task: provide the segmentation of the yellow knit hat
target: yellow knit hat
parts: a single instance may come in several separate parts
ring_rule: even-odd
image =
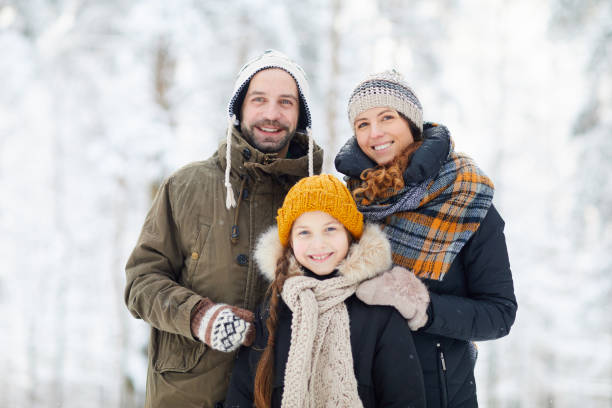
[[[358,210],[353,198],[344,184],[334,176],[329,174],[322,174],[303,178],[290,189],[285,198],[283,205],[278,211],[277,220],[279,239],[283,246],[287,246],[289,242],[290,231],[295,220],[303,213],[313,211],[320,211],[328,213],[342,223],[355,240],[361,237],[363,230],[363,216]]]

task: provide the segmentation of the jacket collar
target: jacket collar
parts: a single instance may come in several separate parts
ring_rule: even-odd
[[[338,275],[343,276],[354,282],[359,282],[373,277],[391,268],[392,264],[390,243],[378,224],[366,224],[361,239],[352,244],[346,258],[338,267]],[[254,257],[260,272],[269,282],[273,280],[278,259],[282,256],[283,248],[279,240],[277,227],[273,226],[260,236],[255,248]],[[303,271],[293,256],[290,258],[289,275],[303,275]]]
[[[243,137],[239,129],[233,127],[232,132],[231,159],[231,169],[241,174],[243,174],[249,171],[266,173],[272,175],[280,175],[292,176],[296,178],[300,178],[308,176],[308,158],[307,154],[308,144],[308,139],[305,134],[297,132],[290,144],[289,152],[294,157],[288,158],[279,158],[276,153],[263,153],[248,143]],[[323,149],[315,143],[313,150],[313,165],[315,174],[321,173],[323,159]],[[226,153],[227,144],[225,140],[221,142],[217,151],[217,156],[221,168],[225,170],[227,162]]]
[[[450,153],[453,149],[453,144],[448,130],[445,126],[431,123],[425,123],[423,130],[423,144],[415,151],[409,164],[404,173],[404,180],[406,184],[416,184],[424,181],[436,175],[441,167],[446,161]],[[355,137],[351,137],[340,150],[335,159],[335,165],[337,170],[341,173],[351,178],[359,179],[362,172],[367,169],[375,167],[376,163],[366,156],[361,149],[358,144]]]

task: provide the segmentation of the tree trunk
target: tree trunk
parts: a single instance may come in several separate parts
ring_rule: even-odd
[[[333,0],[331,13],[332,11],[330,30],[330,73],[328,91],[326,98],[326,121],[328,129],[328,139],[326,145],[329,148],[335,149],[337,146],[337,140],[336,125],[338,97],[338,86],[340,74],[340,65],[339,61],[340,45],[340,36],[337,23],[340,17],[341,9],[341,0]],[[324,155],[323,172],[330,172],[334,169],[333,162],[334,157],[332,153]]]

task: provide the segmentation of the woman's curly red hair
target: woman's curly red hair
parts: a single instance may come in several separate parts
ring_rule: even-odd
[[[390,197],[405,186],[403,177],[403,173],[408,165],[413,154],[421,145],[423,141],[416,141],[411,144],[391,162],[385,165],[380,165],[363,171],[360,176],[361,184],[352,191],[355,201],[363,205],[368,205],[377,200]]]

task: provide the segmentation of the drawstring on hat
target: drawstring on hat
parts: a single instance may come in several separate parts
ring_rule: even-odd
[[[306,131],[308,138],[308,172],[309,176],[313,176],[314,172],[313,168],[313,157],[314,143],[312,135],[312,132],[310,127],[306,127]]]
[[[226,159],[225,180],[224,184],[227,190],[226,195],[226,207],[229,211],[229,209],[236,206],[236,203],[232,187],[230,180],[231,158],[231,140],[233,128],[237,121],[236,119],[236,115],[232,114],[228,120],[228,125],[226,145]]]

